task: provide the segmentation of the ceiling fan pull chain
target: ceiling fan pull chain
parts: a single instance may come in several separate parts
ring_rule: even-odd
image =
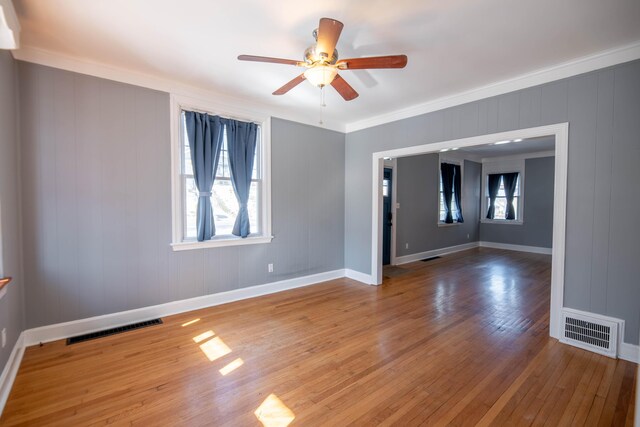
[[[324,125],[323,118],[323,108],[326,107],[324,96],[324,87],[320,87],[321,98],[320,109],[320,119],[319,123],[320,125]]]

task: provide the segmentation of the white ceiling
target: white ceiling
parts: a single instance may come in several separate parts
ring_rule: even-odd
[[[303,50],[313,42],[311,33],[322,16],[341,20],[345,26],[337,48],[342,58],[406,53],[409,58],[407,68],[400,70],[342,71],[342,75],[361,95],[355,101],[346,102],[330,87],[326,94],[325,121],[345,125],[474,89],[579,58],[640,41],[640,0],[486,0],[473,2],[461,0],[326,0],[315,2],[292,0],[240,0],[229,2],[202,0],[13,0],[22,28],[21,42],[24,50],[41,51],[170,80],[273,108],[275,112],[290,111],[312,123],[320,118],[320,90],[305,82],[280,98],[270,93],[303,71],[293,66],[243,62],[235,59],[240,53],[302,60]]]

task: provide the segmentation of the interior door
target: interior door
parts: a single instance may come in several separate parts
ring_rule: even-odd
[[[391,262],[390,258],[391,252],[391,237],[393,221],[392,214],[392,174],[393,170],[390,168],[384,168],[383,189],[383,265],[387,265]]]

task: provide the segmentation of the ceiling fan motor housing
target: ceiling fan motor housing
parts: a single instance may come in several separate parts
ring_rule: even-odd
[[[306,49],[304,53],[304,60],[307,64],[312,65],[316,63],[322,63],[331,65],[335,65],[338,59],[338,52],[335,48],[333,54],[330,59],[327,58],[327,54],[323,52],[317,52],[316,45],[314,44]]]

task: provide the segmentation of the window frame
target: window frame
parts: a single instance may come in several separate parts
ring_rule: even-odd
[[[208,101],[171,94],[171,169],[172,201],[172,240],[170,245],[174,251],[268,243],[272,242],[271,205],[271,117],[254,111],[238,109]],[[260,136],[256,151],[258,158],[258,174],[261,178],[258,195],[259,210],[258,215],[260,233],[252,234],[245,238],[231,235],[215,236],[210,240],[200,242],[196,240],[185,239],[186,229],[186,223],[184,218],[186,182],[182,173],[183,165],[183,145],[181,119],[182,111],[196,111],[247,122],[257,123],[260,127]]]
[[[440,153],[437,171],[437,213],[436,215],[438,227],[444,227],[459,226],[465,224],[460,222],[455,221],[452,223],[446,223],[440,219],[440,211],[441,195],[442,193],[440,183],[441,185],[441,164],[444,163],[454,164],[460,166],[461,174],[461,182],[462,196],[460,200],[460,208],[464,215],[464,159],[459,159],[441,155]],[[453,197],[452,202],[453,204]]]
[[[517,225],[523,225],[524,221],[525,187],[525,159],[519,159],[483,161],[482,166],[482,181],[480,223],[494,224]],[[491,219],[486,218],[488,207],[488,175],[493,174],[513,173],[515,172],[519,173],[519,191],[517,213],[517,219],[513,220],[501,219],[497,218]]]

